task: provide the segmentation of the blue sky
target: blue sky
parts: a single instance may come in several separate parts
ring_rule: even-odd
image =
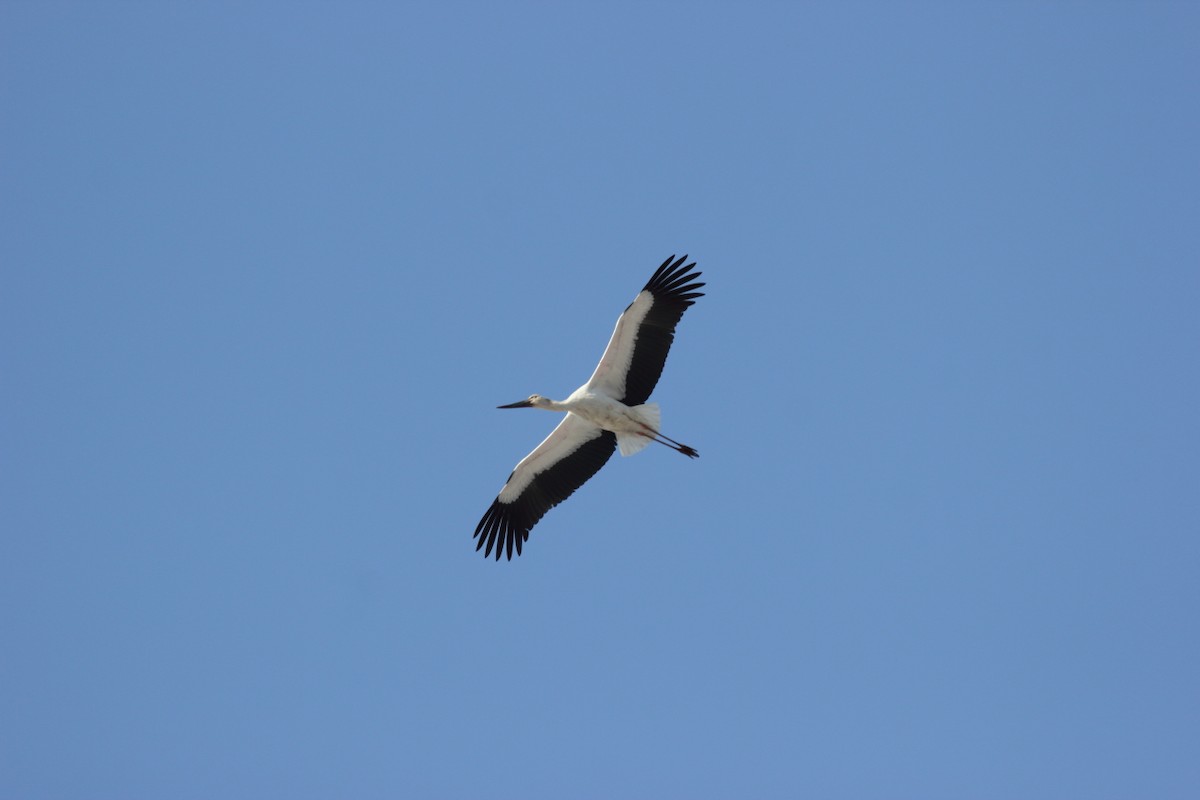
[[[27,798],[728,798],[1191,798],[1200,793],[1200,580],[1200,212],[1200,13],[1193,4],[239,4],[8,2],[0,10],[0,706],[0,795]],[[522,559],[496,564],[475,554],[470,534],[513,465],[554,426],[550,414],[494,410],[534,391],[562,398],[589,375],[619,313],[666,255],[686,252],[704,269],[708,294],[686,316],[657,393],[666,432],[703,453],[693,462],[659,447],[612,463],[535,529]]]

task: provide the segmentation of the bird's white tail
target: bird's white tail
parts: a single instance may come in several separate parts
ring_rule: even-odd
[[[617,433],[618,448],[622,456],[629,456],[641,451],[653,440],[649,437],[639,434],[627,434]],[[649,403],[630,408],[639,420],[650,427],[656,433],[660,428],[661,413],[657,403]]]

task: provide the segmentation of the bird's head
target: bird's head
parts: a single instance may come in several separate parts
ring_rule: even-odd
[[[498,406],[497,408],[505,409],[512,408],[523,408],[527,407],[540,408],[547,408],[550,402],[549,398],[536,394],[532,394],[527,399],[510,404]]]

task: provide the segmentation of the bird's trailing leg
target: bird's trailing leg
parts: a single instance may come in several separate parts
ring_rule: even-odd
[[[652,429],[647,426],[643,426],[643,435],[658,443],[665,445],[691,458],[698,458],[698,452],[692,447],[679,443]]]

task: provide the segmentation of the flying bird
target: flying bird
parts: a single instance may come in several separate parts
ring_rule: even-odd
[[[696,450],[661,434],[659,405],[646,402],[661,375],[678,324],[685,310],[704,294],[695,290],[704,286],[686,255],[678,259],[673,255],[660,266],[618,320],[600,362],[588,381],[561,402],[534,393],[523,400],[497,408],[536,408],[567,413],[565,417],[549,435],[515,467],[500,492],[475,529],[476,550],[484,549],[485,559],[495,550],[496,561],[504,551],[510,561],[515,550],[519,556],[531,530],[547,511],[568,498],[606,463],[616,448],[625,456],[636,454],[654,440],[689,457],[698,458]]]

